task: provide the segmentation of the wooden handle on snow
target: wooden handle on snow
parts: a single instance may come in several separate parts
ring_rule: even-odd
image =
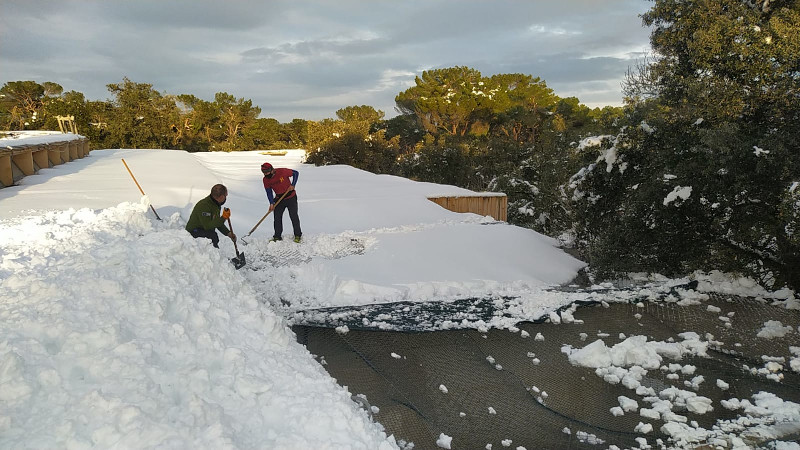
[[[147,196],[141,187],[130,169],[124,159],[122,159],[122,161],[133,180],[143,196]],[[161,220],[160,216],[157,213],[152,204],[150,204],[151,209],[154,213],[156,217],[160,222]]]
[[[269,210],[258,222],[250,231],[245,237],[245,238],[250,236],[266,218],[272,211],[273,210]],[[278,203],[280,203],[287,194],[293,190],[287,190],[275,203],[276,207]]]

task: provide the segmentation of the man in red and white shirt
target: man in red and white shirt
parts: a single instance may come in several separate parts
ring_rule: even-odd
[[[295,188],[298,178],[298,171],[286,168],[275,168],[269,163],[264,163],[261,167],[263,175],[263,183],[270,205],[269,210],[274,212],[274,235],[271,241],[278,241],[282,240],[283,225],[282,218],[284,211],[288,209],[294,232],[294,241],[300,243],[302,234],[298,213],[298,206]]]

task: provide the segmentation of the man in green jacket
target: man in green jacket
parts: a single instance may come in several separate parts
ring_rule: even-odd
[[[212,187],[210,195],[200,200],[193,209],[185,228],[194,238],[198,238],[203,237],[211,240],[215,248],[218,248],[219,238],[216,231],[217,230],[227,236],[234,242],[236,242],[236,235],[225,226],[225,220],[230,217],[230,210],[226,207],[221,214],[220,209],[225,202],[227,197],[227,188],[221,184],[217,184]]]

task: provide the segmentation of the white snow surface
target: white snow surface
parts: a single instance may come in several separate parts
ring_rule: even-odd
[[[24,145],[29,146],[47,144],[58,142],[64,142],[83,138],[83,136],[69,133],[65,134],[58,131],[33,130],[27,131],[18,131],[4,132],[0,138],[0,148],[12,148]]]
[[[539,295],[544,287],[569,281],[584,264],[555,248],[556,241],[534,232],[475,215],[452,213],[427,200],[426,195],[471,194],[464,189],[371,174],[348,166],[313,167],[302,163],[304,151],[289,151],[286,156],[267,156],[258,152],[194,154],[159,150],[102,150],[22,179],[19,184],[0,191],[0,448],[398,448],[382,429],[296,340],[279,310],[281,299],[300,307],[353,305],[398,300],[441,300],[512,292],[523,296],[519,310],[537,316],[573,300],[563,296]],[[227,185],[234,229],[242,238],[268,210],[259,167],[265,161],[300,171],[297,188],[304,243],[266,243],[273,230],[270,216],[239,249],[251,260],[288,247],[299,257],[271,270],[235,270],[228,260],[235,255],[232,242],[223,236],[218,250],[206,240],[195,240],[182,228],[195,203],[217,182]],[[120,159],[124,158],[146,194],[143,198]],[[149,201],[164,221],[155,220]],[[351,242],[359,242],[359,251],[351,251]],[[292,231],[287,216],[285,230]]]
[[[768,339],[784,337],[786,335],[793,332],[793,328],[790,326],[785,326],[779,321],[774,320],[770,320],[765,322],[762,328],[757,332],[757,337],[762,338]]]
[[[186,232],[149,220],[144,204],[127,204],[95,212],[88,210],[50,212],[5,223],[0,243],[2,247],[0,321],[4,324],[0,333],[0,448],[302,448],[328,445],[358,448],[393,448],[393,442],[351,400],[347,390],[337,385],[294,338],[283,320],[258,301],[255,292],[219,253],[194,241]]]

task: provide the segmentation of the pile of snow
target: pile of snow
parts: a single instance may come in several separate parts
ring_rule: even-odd
[[[638,366],[647,369],[656,369],[660,367],[664,356],[678,361],[685,354],[704,356],[709,343],[701,341],[698,335],[692,331],[678,335],[685,339],[681,342],[661,342],[647,341],[647,336],[631,336],[610,348],[606,347],[605,342],[599,339],[581,349],[573,349],[568,345],[561,350],[567,354],[572,365],[595,368],[605,368],[613,366],[624,367]]]
[[[779,338],[783,337],[790,333],[794,331],[791,326],[783,326],[782,322],[774,320],[770,320],[765,322],[762,328],[757,332],[757,337],[766,339]]]
[[[283,320],[260,302],[252,289],[217,250],[196,241],[169,222],[161,224],[146,217],[149,210],[145,204],[124,204],[97,212],[87,209],[63,211],[5,221],[0,239],[3,257],[0,266],[0,322],[4,323],[0,337],[0,448],[170,447],[175,448],[315,448],[327,446],[348,446],[354,448],[396,448],[394,443],[325,371],[294,338]]]
[[[745,297],[751,297],[759,299],[768,299],[772,300],[773,304],[778,304],[790,309],[800,309],[800,299],[795,292],[788,288],[784,288],[774,291],[768,291],[751,278],[747,277],[735,276],[717,271],[709,272],[697,272],[692,276],[698,283],[697,290],[700,292],[710,292],[735,295]]]
[[[741,416],[731,420],[720,420],[710,429],[701,428],[697,422],[691,419],[691,415],[701,415],[713,412],[715,408],[712,400],[696,393],[705,380],[701,374],[683,382],[691,391],[671,386],[658,391],[641,383],[650,370],[659,369],[670,374],[665,375],[668,380],[676,381],[682,376],[691,376],[695,374],[696,366],[671,363],[664,365],[664,357],[679,361],[685,354],[697,357],[707,357],[708,341],[702,341],[696,333],[687,332],[679,334],[683,342],[649,342],[645,336],[632,336],[609,348],[600,338],[580,349],[567,345],[562,348],[572,365],[596,369],[595,374],[611,384],[621,384],[639,396],[639,400],[623,396],[618,397],[619,406],[610,407],[609,413],[614,417],[638,412],[644,421],[639,423],[632,431],[646,435],[653,430],[652,421],[663,421],[660,431],[669,437],[671,443],[679,448],[692,447],[703,444],[709,444],[726,448],[748,448],[752,443],[778,439],[800,431],[800,404],[785,401],[770,393],[762,392],[753,395],[753,402],[732,398],[721,401],[719,407],[729,410],[742,410]],[[716,388],[728,391],[729,384],[722,380],[716,380]],[[768,357],[768,364],[779,365]],[[793,347],[792,353],[800,353],[800,349]],[[640,403],[648,403],[650,407],[640,407]],[[648,445],[645,439],[641,437],[643,445]]]

